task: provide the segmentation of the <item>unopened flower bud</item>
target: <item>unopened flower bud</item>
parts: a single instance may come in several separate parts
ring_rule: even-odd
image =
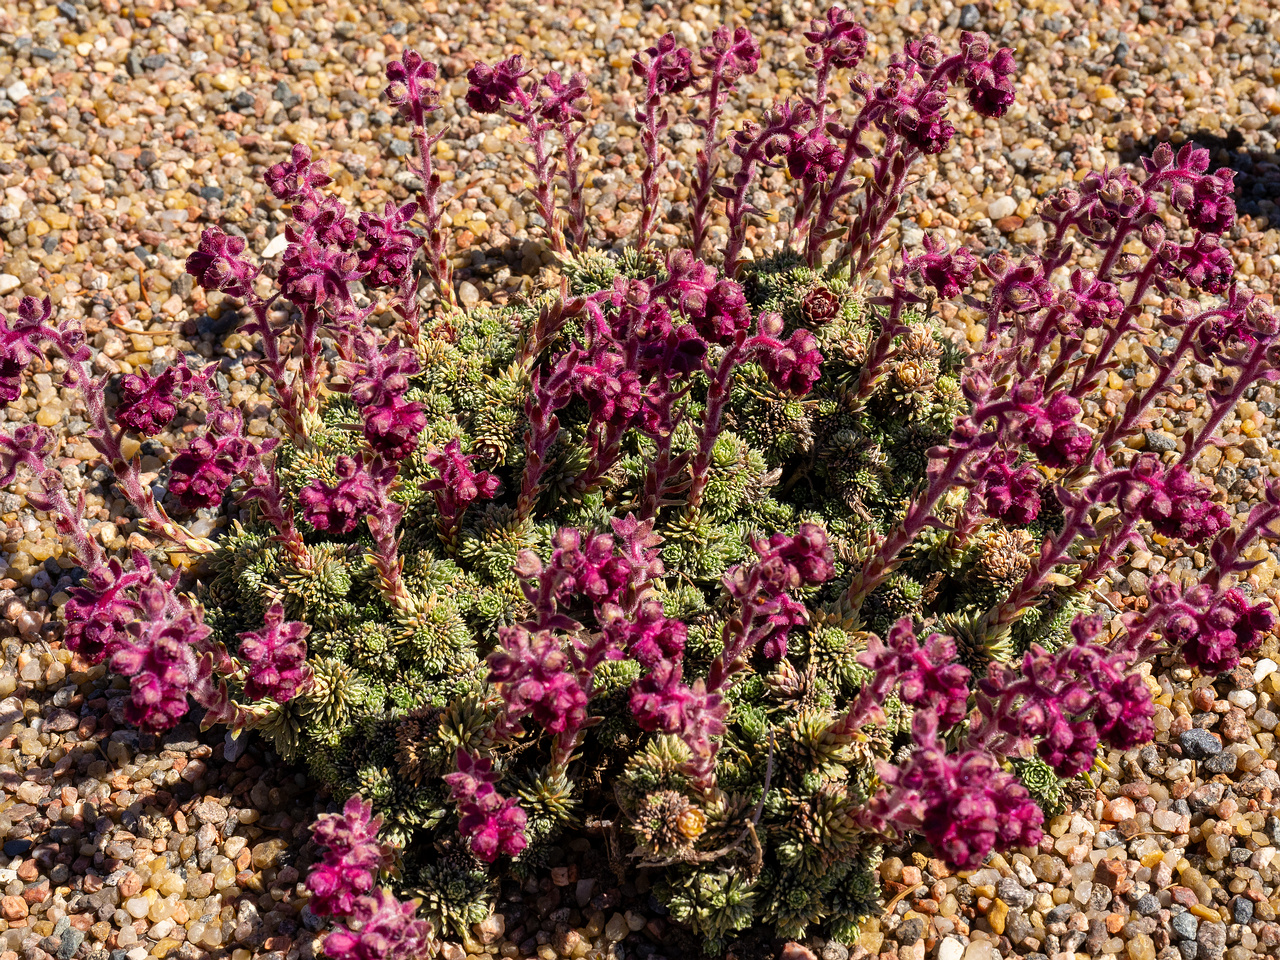
[[[784,323],[782,315],[777,312],[770,312],[761,315],[759,319],[759,330],[762,335],[772,337],[780,337],[784,328]]]
[[[1166,237],[1166,231],[1163,223],[1158,220],[1152,220],[1143,226],[1142,231],[1142,241],[1153,251],[1159,249],[1164,242]]]

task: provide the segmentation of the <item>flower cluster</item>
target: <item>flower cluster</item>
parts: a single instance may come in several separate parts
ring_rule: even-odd
[[[287,702],[311,683],[311,672],[305,662],[306,654],[305,638],[310,631],[310,625],[298,621],[285,622],[283,606],[274,602],[266,611],[263,629],[241,633],[238,654],[247,663],[248,673],[244,686],[246,696],[254,700],[273,700],[280,703]]]
[[[376,838],[382,818],[372,816],[372,805],[355,795],[346,801],[342,814],[321,814],[313,828],[313,838],[323,851],[323,857],[307,877],[311,911],[320,916],[335,916],[349,925],[335,929],[325,940],[325,951],[336,960],[412,960],[425,954],[433,942],[430,924],[416,918],[413,903],[402,903],[384,889],[376,887],[378,876],[395,862],[390,847]]]
[[[428,453],[427,462],[438,475],[422,484],[422,490],[433,494],[444,531],[455,530],[464,511],[476,500],[494,498],[501,485],[499,478],[486,471],[473,471],[471,466],[475,458],[462,453],[460,442],[455,438],[441,450]]]
[[[1142,677],[1130,672],[1126,654],[1109,651],[1095,642],[1103,626],[1099,619],[1081,619],[1071,626],[1076,642],[1053,655],[1035,645],[1024,657],[1019,671],[1002,664],[993,664],[986,678],[978,682],[980,719],[971,729],[970,740],[1010,754],[1019,742],[1035,742],[1041,758],[1063,776],[1074,776],[1092,767],[1100,739],[1123,751],[1152,738],[1154,705]]]
[[[1241,655],[1257,647],[1265,635],[1275,628],[1277,618],[1271,606],[1263,600],[1251,605],[1241,590],[1234,588],[1216,593],[1204,583],[1184,592],[1165,577],[1151,585],[1151,596],[1159,602],[1161,629],[1170,647],[1178,649],[1187,664],[1211,675],[1231,670],[1238,664]]]
[[[492,863],[500,854],[515,857],[527,846],[524,830],[528,816],[515,799],[501,797],[494,786],[501,778],[489,759],[476,757],[464,750],[459,750],[456,759],[457,770],[443,778],[451,790],[451,798],[459,807],[460,818],[458,830],[470,839],[470,850],[481,860]]]
[[[158,376],[153,376],[146,370],[125,376],[121,382],[119,403],[114,413],[115,421],[142,435],[152,435],[160,432],[176,417],[179,404],[193,394],[199,393],[212,399],[218,397],[209,383],[217,369],[213,363],[198,374],[184,364],[167,368]]]
[[[336,459],[335,470],[337,483],[330,486],[317,478],[299,490],[298,499],[307,521],[318,530],[344,534],[353,531],[362,517],[377,509],[377,486],[356,460],[347,454]]]
[[[957,754],[947,752],[936,739],[917,747],[903,768],[881,763],[877,768],[888,789],[872,803],[872,817],[920,831],[934,848],[960,869],[975,869],[983,863],[993,850],[1018,845],[1034,847],[1041,840],[1043,815],[1024,786],[1013,775],[1001,769],[996,759],[984,751],[972,750]]]

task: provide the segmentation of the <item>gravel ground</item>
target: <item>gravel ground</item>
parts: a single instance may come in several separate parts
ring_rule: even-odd
[[[810,3],[626,4],[444,3],[156,0],[46,3],[0,3],[0,307],[11,312],[22,294],[50,295],[64,316],[84,316],[100,369],[125,372],[190,353],[216,359],[259,436],[276,432],[234,314],[193,288],[181,265],[205,224],[244,234],[254,250],[278,257],[284,213],[259,182],[262,171],[303,141],[331,162],[342,197],[367,209],[407,196],[406,133],[378,102],[383,64],[409,44],[441,62],[455,96],[471,61],[520,52],[595,75],[589,202],[598,243],[614,243],[635,224],[637,162],[628,55],[670,29],[685,43],[701,42],[724,15],[750,24],[763,39],[767,59],[734,108],[749,112],[804,83],[802,25],[816,10]],[[317,801],[303,780],[252,744],[238,757],[216,735],[181,729],[158,741],[122,724],[122,685],[62,650],[52,614],[70,580],[51,524],[22,507],[21,487],[2,495],[0,718],[0,958],[311,957],[319,947],[298,878]],[[1215,683],[1172,663],[1155,664],[1150,681],[1161,705],[1156,744],[1107,759],[1110,776],[1053,822],[1044,842],[963,877],[909,851],[883,865],[889,908],[853,946],[815,941],[782,948],[791,959],[982,960],[996,957],[1215,960],[1280,955],[1280,826],[1275,741],[1280,684],[1275,641]],[[899,230],[912,243],[926,227],[986,250],[1032,242],[1044,234],[1032,211],[1039,195],[1092,169],[1137,157],[1159,139],[1195,137],[1238,173],[1240,223],[1231,234],[1240,270],[1264,294],[1278,282],[1280,234],[1271,225],[1280,183],[1274,148],[1280,128],[1280,5],[1199,0],[1167,3],[906,0],[851,6],[875,36],[870,59],[882,61],[906,35],[985,28],[1015,48],[1024,70],[1018,105],[1000,122],[963,117],[956,146],[934,162],[904,206]],[[598,852],[571,847],[566,866],[524,890],[505,890],[502,911],[445,955],[684,957],[643,884],[617,886]],[[460,170],[449,206],[463,301],[503,300],[529,287],[550,260],[521,192],[516,145],[502,123],[457,115],[446,105],[442,158]],[[147,544],[93,471],[82,407],[38,371],[0,419],[56,426],[65,439],[61,465],[70,486],[85,488],[96,532],[109,547]],[[1196,464],[1232,508],[1245,511],[1280,468],[1273,388],[1262,387],[1225,426],[1232,445],[1207,451]],[[1194,573],[1206,558],[1157,546],[1114,574],[1106,600],[1116,609],[1143,607],[1148,575]],[[1141,440],[1148,449],[1176,450],[1180,432],[1199,423],[1209,367],[1191,367]],[[1146,376],[1137,344],[1087,416],[1105,419]],[[672,126],[673,170],[691,167],[695,128],[681,121]],[[143,448],[144,470],[157,473],[190,424]],[[785,211],[791,197],[777,174],[752,198],[760,209]],[[674,241],[688,192],[678,187],[658,239]],[[1276,596],[1270,556],[1249,579],[1254,590]],[[953,307],[943,317],[962,335],[977,331]],[[778,239],[767,225],[752,238],[759,251]]]

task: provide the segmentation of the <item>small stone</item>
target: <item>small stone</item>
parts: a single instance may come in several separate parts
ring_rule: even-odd
[[[925,921],[919,917],[913,917],[904,921],[898,928],[896,932],[896,938],[901,946],[910,947],[922,938],[925,930]]]
[[[21,286],[21,280],[17,277],[11,274],[5,273],[0,273],[0,295],[5,295],[17,289]]]
[[[1133,818],[1136,814],[1136,807],[1132,799],[1121,796],[1109,800],[1104,807],[1103,818],[1108,821],[1116,823]]]
[[[966,948],[963,956],[963,960],[991,960],[995,957],[993,946],[989,941],[983,940],[981,941],[972,941]]]
[[[811,949],[804,945],[794,941],[790,941],[784,945],[779,955],[779,960],[817,960],[817,956]]]
[[[25,919],[28,915],[29,908],[25,900],[19,896],[5,896],[0,902],[0,915],[6,920],[11,922]]]
[[[1154,430],[1144,430],[1144,437],[1147,449],[1158,452],[1168,452],[1177,450],[1177,441],[1175,437],[1166,432]]]
[[[282,254],[287,247],[288,243],[285,233],[279,233],[271,239],[261,253],[262,259],[272,259]]]
[[[225,822],[228,816],[226,807],[214,802],[201,802],[194,810],[195,817],[203,824],[211,824],[216,825]]]
[[[1130,960],[1154,960],[1156,952],[1153,941],[1149,936],[1139,933],[1130,940],[1127,946],[1127,952]]]
[[[500,913],[495,913],[473,926],[477,940],[482,944],[487,945],[493,943],[505,933],[505,916]]]
[[[1230,703],[1242,709],[1246,710],[1253,706],[1257,701],[1257,697],[1252,691],[1240,689],[1231,691],[1226,698]]]
[[[981,22],[981,16],[977,6],[971,3],[964,5],[961,9],[959,21],[959,25],[962,30],[972,30],[979,26]]]
[[[1169,925],[1175,938],[1183,940],[1195,940],[1198,929],[1199,922],[1193,914],[1188,911],[1173,915],[1170,919]]]
[[[993,221],[997,221],[1014,214],[1017,209],[1017,202],[1014,197],[1006,195],[989,202],[987,208],[987,217]]]
[[[964,953],[964,945],[957,939],[953,937],[947,937],[940,942],[937,955],[938,960],[960,960]]]
[[[605,927],[604,935],[611,942],[622,940],[630,932],[625,917],[620,913],[615,912],[609,919]]]
[[[479,292],[475,286],[469,282],[464,281],[459,285],[458,292],[459,302],[467,309],[473,308],[480,300]]]
[[[1207,730],[1199,728],[1193,728],[1182,733],[1179,738],[1179,743],[1185,756],[1191,759],[1201,760],[1217,754],[1223,751],[1221,741],[1218,736]]]

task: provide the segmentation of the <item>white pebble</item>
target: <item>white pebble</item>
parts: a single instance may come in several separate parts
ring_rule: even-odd
[[[938,960],[959,960],[964,952],[964,946],[958,939],[951,937],[947,937],[940,944],[938,948]]]
[[[9,99],[16,103],[21,101],[30,95],[30,89],[23,80],[19,80],[9,86],[5,91]]]
[[[1011,215],[1015,213],[1018,205],[1016,200],[1011,196],[1004,196],[991,201],[988,205],[987,210],[987,216],[993,221],[998,220]]]
[[[263,251],[261,255],[263,259],[271,259],[283,253],[287,247],[288,241],[284,233],[279,233],[273,237]]]
[[[10,274],[5,273],[0,275],[0,295],[8,294],[20,286],[21,282],[19,278]]]
[[[1278,666],[1276,662],[1269,658],[1261,658],[1255,665],[1253,676],[1255,683],[1260,682],[1267,677],[1276,672]]]
[[[1228,694],[1227,699],[1230,703],[1242,709],[1247,709],[1255,704],[1257,699],[1255,694],[1247,690],[1235,690]]]

